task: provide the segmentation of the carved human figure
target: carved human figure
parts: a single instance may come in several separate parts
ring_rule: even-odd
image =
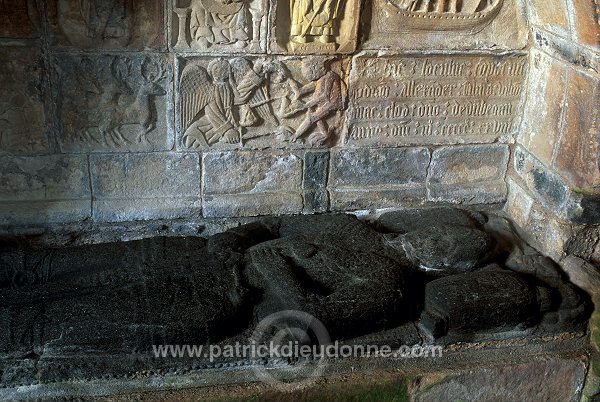
[[[306,59],[302,65],[302,73],[309,82],[301,88],[299,92],[302,95],[311,93],[310,98],[303,107],[306,109],[306,114],[302,123],[296,130],[291,140],[297,141],[307,134],[315,125],[318,130],[309,136],[308,140],[311,145],[323,145],[329,137],[329,128],[325,120],[333,114],[343,108],[344,98],[344,85],[339,75],[328,69],[324,61],[317,59]]]
[[[305,43],[316,40],[323,43],[333,43],[335,23],[339,13],[342,0],[290,0],[290,14],[291,18],[290,33],[290,38],[293,42],[300,43]]]
[[[242,126],[236,118],[234,111],[235,106],[247,104],[256,93],[255,89],[262,85],[263,79],[259,76],[254,76],[255,71],[248,71],[249,77],[243,79],[240,86],[236,86],[231,66],[228,62],[222,59],[218,59],[211,62],[208,66],[208,73],[203,67],[196,64],[190,64],[183,71],[181,80],[182,106],[182,120],[185,129],[184,140],[186,146],[197,148],[204,144],[212,145],[218,142],[233,144],[241,141]]]
[[[193,0],[191,6],[191,18],[190,29],[193,40],[205,47],[213,44],[226,45],[235,44],[240,47],[245,47],[250,39],[249,30],[249,23],[250,19],[249,8],[246,0]]]

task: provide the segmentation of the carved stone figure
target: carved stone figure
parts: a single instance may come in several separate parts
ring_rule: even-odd
[[[316,40],[322,43],[329,43],[333,41],[333,33],[342,0],[292,0],[290,3],[291,8],[290,13],[291,17],[290,34],[291,40],[298,43],[306,43],[310,41]]]
[[[307,110],[305,118],[292,137],[292,141],[296,141],[305,136],[310,129],[316,126],[317,130],[307,140],[313,145],[321,145],[329,139],[330,130],[325,121],[326,118],[338,111],[342,110],[344,103],[344,85],[339,75],[330,70],[328,70],[324,62],[317,59],[306,59],[302,67],[303,74],[310,82],[300,89],[300,94],[311,93],[310,98],[303,107]]]
[[[251,18],[248,5],[246,0],[193,0],[191,7],[191,20],[190,27],[192,38],[206,48],[209,44],[228,45],[235,44],[239,47],[245,47],[251,38],[249,32],[249,25],[251,22]]]

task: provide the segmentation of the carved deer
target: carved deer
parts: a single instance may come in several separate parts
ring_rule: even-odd
[[[155,97],[167,95],[160,83],[166,78],[167,72],[162,64],[147,58],[141,64],[141,75],[143,79],[137,89],[133,90],[129,84],[132,71],[132,60],[116,58],[111,65],[112,75],[120,82],[122,89],[116,93],[113,101],[114,107],[109,119],[101,129],[106,137],[109,136],[112,141],[118,144],[120,142],[131,143],[124,136],[121,130],[124,126],[131,125],[141,126],[141,131],[137,138],[138,143],[147,143],[147,134],[156,128],[157,116]]]

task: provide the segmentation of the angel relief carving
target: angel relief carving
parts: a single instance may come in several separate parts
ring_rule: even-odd
[[[249,143],[256,145],[274,145],[272,142],[304,144],[311,146],[330,146],[335,142],[337,129],[340,125],[346,89],[340,75],[332,70],[324,59],[310,58],[303,61],[291,60],[287,63],[279,61],[259,60],[253,62],[247,58],[237,58],[229,61],[220,59],[210,61],[198,60],[188,62],[182,70],[180,81],[180,121],[184,145],[190,148],[198,148],[222,145],[240,146]]]

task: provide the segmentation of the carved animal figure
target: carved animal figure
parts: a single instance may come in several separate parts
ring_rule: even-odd
[[[141,75],[143,79],[136,90],[131,88],[130,83],[132,72],[132,60],[115,58],[111,66],[112,75],[121,83],[122,91],[116,94],[113,101],[114,111],[110,115],[109,119],[105,120],[101,131],[115,143],[123,142],[129,143],[121,131],[124,126],[131,125],[139,125],[142,129],[137,138],[138,142],[147,142],[147,134],[156,128],[157,116],[155,101],[155,96],[163,96],[167,93],[160,84],[166,77],[167,72],[161,63],[146,58],[141,65]]]

